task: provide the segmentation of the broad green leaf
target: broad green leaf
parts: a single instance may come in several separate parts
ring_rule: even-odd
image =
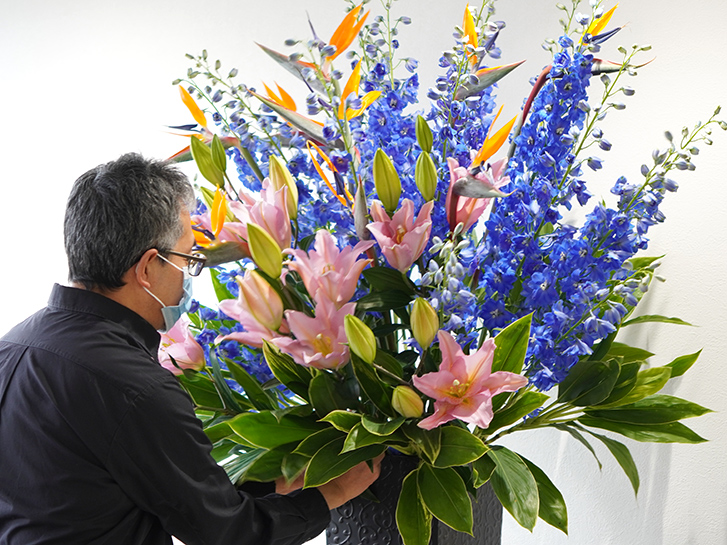
[[[669,367],[656,367],[639,371],[636,378],[636,383],[629,393],[614,403],[619,406],[633,403],[652,395],[661,390],[669,380],[671,371]],[[599,406],[599,409],[607,407],[605,406]]]
[[[492,367],[492,372],[504,371],[521,374],[527,350],[532,320],[532,313],[521,318],[509,325],[498,334],[495,338],[496,349],[495,349]]]
[[[569,424],[557,424],[552,427],[568,433],[575,439],[588,449],[594,457],[597,463],[600,471],[602,469],[602,464],[599,459],[594,449],[591,444],[587,441],[579,431]]]
[[[594,346],[592,354],[586,359],[593,361],[600,361],[608,359],[608,355],[611,348],[614,343],[618,330],[616,330],[603,339]]]
[[[345,453],[340,453],[346,439],[342,437],[327,444],[317,452],[311,459],[305,474],[305,488],[320,486],[343,474],[361,462],[372,459],[385,451],[386,445],[373,445]]]
[[[383,437],[371,433],[360,423],[353,427],[346,437],[344,444],[342,448],[342,453],[344,453],[371,445],[381,444],[387,439]]]
[[[432,517],[420,497],[417,481],[418,470],[414,470],[404,478],[396,509],[396,520],[404,545],[429,545],[431,534],[431,527]]]
[[[403,367],[401,362],[395,357],[384,350],[378,348],[374,362],[375,364],[385,369],[398,377],[403,377]]]
[[[212,409],[224,409],[225,406],[221,399],[213,382],[205,376],[198,373],[194,373],[190,372],[180,376],[180,382],[194,402],[195,406]]]
[[[576,406],[585,406],[597,404],[609,396],[619,376],[620,368],[616,360],[609,360],[604,362],[581,360],[571,368],[566,378],[558,386],[558,402],[568,402]]]
[[[236,413],[240,413],[244,411],[243,407],[244,403],[239,403],[237,397],[225,380],[223,376],[218,358],[214,350],[210,350],[209,357],[212,368],[212,375],[215,386],[226,408]]]
[[[279,421],[269,410],[257,413],[247,412],[237,416],[228,422],[232,430],[246,440],[262,448],[271,449],[287,443],[297,442],[322,429],[328,425],[312,421],[310,419],[293,416],[283,416]]]
[[[404,274],[397,270],[387,267],[372,267],[363,271],[363,275],[372,288],[381,291],[389,291],[393,289],[412,295],[415,293],[416,287]]]
[[[354,373],[362,390],[375,406],[387,415],[395,416],[391,403],[391,389],[380,381],[373,366],[364,362],[363,360],[352,354],[351,361]]]
[[[678,422],[659,424],[640,425],[620,422],[613,422],[586,415],[579,418],[578,421],[585,426],[600,428],[620,434],[637,441],[644,442],[673,443],[699,443],[707,441],[685,425]]]
[[[223,174],[226,170],[227,159],[224,147],[218,135],[214,135],[210,146],[211,152],[211,157],[212,161],[218,170],[219,169]]]
[[[615,406],[620,404],[622,399],[628,395],[636,386],[639,370],[643,362],[639,361],[631,361],[629,362],[620,364],[620,369],[618,378],[611,392],[607,398],[594,406],[598,407],[609,406]]]
[[[442,427],[442,433],[439,453],[432,465],[439,468],[465,465],[481,457],[489,448],[478,438],[465,429],[451,425]]]
[[[599,418],[612,421],[639,424],[660,424],[674,422],[687,418],[697,417],[712,411],[702,406],[677,397],[660,394],[655,394],[631,404],[604,410],[586,410],[586,414]]]
[[[630,346],[623,343],[614,342],[608,352],[606,357],[611,358],[615,357],[620,359],[622,363],[637,361],[646,361],[655,354],[640,348]]]
[[[337,439],[345,439],[345,435],[331,426],[322,430],[316,432],[310,435],[299,443],[293,453],[302,455],[310,458],[313,456],[322,448],[327,444]]]
[[[493,490],[502,504],[521,526],[532,531],[537,520],[539,508],[539,500],[537,482],[528,467],[517,454],[504,447],[494,446],[487,454],[496,465],[495,470],[490,480]]]
[[[473,486],[477,489],[489,481],[495,469],[495,462],[489,457],[483,454],[483,456],[473,462],[472,461],[473,477]]]
[[[671,378],[683,375],[696,361],[701,353],[701,350],[696,353],[682,356],[677,358],[665,366],[671,369]]]
[[[291,452],[289,448],[282,447],[267,451],[253,461],[248,467],[242,476],[246,481],[271,482],[283,475],[281,468],[284,457]]]
[[[362,418],[360,414],[343,410],[336,410],[330,412],[320,420],[330,423],[335,428],[340,431],[347,433],[356,425],[360,423]]]
[[[253,449],[245,452],[237,453],[233,459],[226,461],[223,465],[223,467],[232,481],[239,485],[245,480],[244,474],[254,462],[268,451],[265,449]]]
[[[413,295],[407,293],[400,290],[390,290],[383,292],[375,292],[367,294],[356,301],[356,312],[384,312],[405,307],[412,301]]]
[[[374,420],[368,416],[364,416],[361,421],[364,428],[372,434],[382,436],[388,436],[395,432],[403,424],[406,419],[403,417],[398,417],[386,422],[381,422]]]
[[[629,449],[623,444],[610,438],[593,432],[589,430],[584,430],[604,443],[621,467],[632,485],[635,495],[637,495],[640,483],[638,470]]]
[[[549,399],[548,395],[542,392],[528,391],[522,394],[500,411],[496,412],[486,431],[491,432],[508,425],[513,424],[540,407]]]
[[[224,183],[224,179],[222,171],[213,163],[211,149],[194,136],[190,137],[190,149],[195,162],[202,176],[212,183],[221,188]]]
[[[223,441],[216,445],[213,449],[210,454],[212,457],[218,464],[222,461],[230,457],[230,451],[236,444],[232,442],[228,441]]]
[[[460,475],[453,468],[436,468],[424,463],[419,469],[417,475],[417,482],[421,499],[428,510],[438,519],[457,531],[464,532],[472,535],[473,519],[471,500],[467,492],[465,484]]]
[[[286,480],[289,483],[295,480],[305,469],[310,458],[294,452],[290,452],[283,457],[280,469],[281,469],[282,475]]]
[[[266,341],[263,343],[263,352],[265,359],[273,374],[278,380],[296,394],[305,400],[309,400],[308,393],[309,385],[312,379],[312,375],[308,369],[295,363],[290,356],[283,354],[273,345]]]
[[[667,323],[671,324],[693,326],[692,324],[675,317],[668,317],[660,315],[644,315],[628,320],[622,323],[622,327],[625,326],[646,323]]]
[[[402,429],[407,436],[430,463],[436,459],[439,453],[441,446],[441,427],[430,430],[425,430],[412,423],[403,425]]]
[[[348,393],[344,383],[336,379],[331,373],[324,371],[320,371],[316,375],[310,382],[308,394],[310,401],[316,412],[322,418],[334,411],[345,410],[351,401],[351,396],[346,395]]]
[[[225,358],[225,362],[233,378],[242,388],[255,409],[260,410],[270,410],[279,408],[277,402],[271,399],[263,389],[259,382],[253,377],[241,366],[232,360]]]
[[[212,282],[216,297],[220,301],[227,299],[232,299],[236,297],[229,291],[226,285],[221,282],[218,278],[220,271],[215,269],[208,269],[212,278]]]
[[[206,434],[210,440],[213,444],[220,440],[225,438],[234,433],[226,421],[224,422],[220,422],[211,426],[206,427],[204,430]]]
[[[547,523],[560,530],[567,535],[567,527],[568,523],[567,508],[563,497],[561,493],[544,472],[537,466],[525,458],[521,456],[522,461],[526,464],[535,479],[537,486],[539,498],[539,507],[538,516]]]

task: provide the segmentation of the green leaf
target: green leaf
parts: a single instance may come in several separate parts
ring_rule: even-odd
[[[490,480],[493,490],[502,504],[521,526],[532,531],[537,520],[539,508],[539,500],[537,483],[529,468],[517,454],[502,446],[494,446],[487,454],[496,465],[495,470]]]
[[[539,506],[538,515],[543,521],[560,530],[567,535],[567,527],[568,523],[567,508],[563,496],[544,472],[537,466],[525,458],[521,456],[522,461],[526,464],[535,479],[537,485],[539,500]]]
[[[543,405],[549,398],[548,394],[532,391],[526,391],[503,409],[495,413],[493,418],[486,431],[490,433],[498,429],[508,425],[513,424]]]
[[[328,427],[310,435],[299,443],[293,453],[312,458],[319,450],[332,441],[339,439],[344,440],[346,435],[333,428]]]
[[[677,422],[662,424],[657,424],[641,425],[618,422],[612,422],[587,415],[579,418],[578,421],[585,426],[594,427],[618,433],[636,441],[645,442],[670,443],[688,443],[693,444],[707,441],[682,423]]]
[[[398,377],[403,377],[403,367],[401,362],[395,357],[384,350],[378,348],[374,362],[375,364],[385,369]]]
[[[585,430],[590,434],[603,442],[620,465],[633,487],[635,495],[637,495],[640,483],[639,473],[630,451],[624,444],[605,436],[593,432],[589,430]]]
[[[354,373],[362,390],[377,408],[386,414],[391,416],[395,416],[391,403],[391,388],[381,382],[373,366],[365,362],[352,353],[351,362]]]
[[[659,424],[675,422],[685,418],[697,417],[712,411],[695,403],[677,397],[660,394],[656,394],[627,405],[622,405],[612,409],[600,410],[586,410],[586,414],[599,418],[616,422],[621,422],[637,424]]]
[[[305,469],[310,458],[294,452],[290,452],[283,457],[280,469],[281,469],[282,475],[286,480],[287,483],[290,483],[296,479]]]
[[[418,477],[418,470],[414,470],[404,478],[396,510],[396,520],[404,545],[429,545],[431,534],[431,527],[432,517],[420,497],[417,481]]]
[[[527,350],[532,320],[532,313],[521,318],[509,325],[498,334],[495,338],[496,349],[495,349],[492,367],[492,372],[504,371],[521,374]]]
[[[229,425],[233,431],[244,439],[262,448],[272,449],[284,444],[303,440],[310,435],[324,428],[326,424],[315,422],[310,419],[293,416],[282,416],[279,421],[270,411],[255,413],[243,413],[228,421]]]
[[[308,401],[308,391],[312,376],[308,369],[295,363],[290,356],[283,354],[273,345],[264,340],[263,348],[263,352],[265,359],[273,374],[279,381],[300,397]]]
[[[212,183],[221,188],[224,183],[224,179],[222,171],[213,163],[211,149],[194,136],[190,137],[190,149],[195,162],[202,176]]]
[[[667,317],[660,315],[643,315],[629,320],[622,323],[622,327],[625,326],[646,323],[665,323],[692,326],[694,325],[675,317]]]
[[[663,255],[655,257],[637,257],[629,259],[628,262],[632,265],[634,270],[637,270],[647,268],[651,265],[658,260],[663,258],[665,256]]]
[[[364,416],[361,421],[364,428],[372,434],[382,436],[388,436],[394,433],[406,420],[404,417],[398,417],[385,422],[379,422],[367,416]]]
[[[376,292],[365,295],[356,301],[356,312],[384,312],[405,307],[411,302],[414,297],[406,292],[394,289],[383,292]]]
[[[277,402],[270,398],[257,380],[253,377],[241,366],[232,360],[225,358],[225,362],[235,381],[242,387],[253,406],[258,410],[269,410],[278,408]]]
[[[655,354],[640,348],[630,346],[623,343],[614,342],[609,350],[607,354],[607,358],[619,358],[622,364],[635,361],[643,361],[647,360]]]
[[[439,453],[441,446],[441,428],[435,428],[431,430],[425,430],[412,423],[403,425],[402,429],[407,437],[411,440],[420,452],[427,458],[430,463],[436,459]]]
[[[267,482],[271,482],[283,475],[281,468],[284,458],[291,450],[284,447],[267,451],[255,459],[241,476],[248,481]]]
[[[476,489],[488,482],[494,472],[496,466],[493,460],[489,457],[485,455],[476,460],[472,464],[472,468],[474,473],[473,478],[473,484]]]
[[[585,406],[597,404],[607,398],[611,393],[620,373],[620,366],[616,360],[609,360],[605,362],[581,360],[571,368],[566,378],[558,386],[558,402],[568,402],[576,406]]]
[[[421,498],[426,507],[435,517],[455,530],[472,535],[473,519],[471,500],[467,492],[465,484],[461,476],[453,468],[436,468],[424,463],[418,470],[417,477],[417,482]]]
[[[698,358],[702,350],[695,353],[678,357],[670,363],[665,366],[671,369],[671,378],[681,376],[688,371]]]
[[[208,269],[211,275],[214,292],[219,302],[226,299],[234,299],[235,297],[229,290],[225,284],[221,282],[218,278],[220,271],[215,269]]]
[[[310,383],[308,395],[311,403],[319,417],[322,418],[333,411],[344,410],[348,407],[351,402],[351,397],[345,386],[345,383],[338,380],[330,373],[325,371],[319,371]]]
[[[195,406],[214,409],[224,409],[225,406],[218,393],[212,380],[205,376],[199,373],[186,374],[179,376],[181,384],[191,397]]]
[[[456,92],[455,100],[463,100],[469,97],[477,94],[489,87],[507,75],[525,61],[518,62],[491,68],[484,72],[478,73],[478,77],[476,83],[470,82],[469,81],[459,86]]]
[[[669,380],[671,371],[669,367],[656,367],[639,371],[636,377],[636,382],[633,388],[624,396],[613,403],[613,406],[620,406],[633,403],[654,394],[663,388]],[[612,405],[601,405],[598,409],[610,407]]]
[[[382,436],[371,433],[360,423],[351,429],[346,438],[342,449],[342,453],[347,452],[371,445],[382,444],[386,439]]]
[[[330,412],[320,420],[330,423],[335,428],[340,431],[347,433],[356,425],[360,423],[362,418],[360,414],[343,410],[336,410]]]
[[[643,362],[639,361],[631,361],[629,362],[620,364],[620,369],[618,378],[614,387],[608,397],[601,402],[595,405],[596,407],[609,406],[615,406],[621,403],[621,400],[629,394],[633,390],[637,383],[638,373]]]
[[[218,358],[214,350],[210,350],[209,357],[212,367],[212,374],[215,386],[226,408],[235,412],[235,413],[239,413],[244,410],[240,403],[239,403],[230,387],[225,380],[222,373]]]
[[[312,457],[305,475],[305,488],[320,486],[341,475],[360,463],[374,458],[386,450],[386,445],[373,445],[345,453],[340,453],[346,439],[342,437],[327,444]]]
[[[432,465],[439,468],[465,465],[476,460],[486,453],[488,448],[480,439],[473,435],[467,430],[457,426],[443,426],[439,453]]]
[[[415,295],[416,286],[402,273],[395,269],[387,267],[372,267],[363,271],[363,275],[372,288],[381,291],[386,291],[397,290],[410,295]]]
[[[227,158],[226,156],[224,147],[218,135],[214,134],[211,146],[211,157],[212,161],[217,168],[223,173],[226,171]]]
[[[226,421],[203,428],[205,433],[213,444],[220,440],[225,438],[234,433]]]
[[[580,432],[571,425],[567,424],[556,424],[552,427],[568,433],[575,439],[588,449],[594,457],[597,463],[600,471],[602,469],[602,464],[599,459],[594,449],[590,443],[586,440]]]
[[[587,359],[594,361],[600,361],[608,359],[608,355],[609,351],[614,343],[618,330],[616,330],[603,339],[599,342],[593,347],[593,352]]]

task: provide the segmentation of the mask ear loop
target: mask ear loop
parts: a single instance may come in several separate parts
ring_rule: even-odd
[[[166,305],[155,295],[145,286],[142,286],[142,289],[145,291],[151,296],[160,304],[162,308],[166,307]],[[138,268],[139,266],[138,262],[136,266],[135,272],[138,276]]]

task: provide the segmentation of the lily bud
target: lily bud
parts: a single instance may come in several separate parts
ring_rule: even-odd
[[[277,242],[263,229],[259,226],[253,223],[247,223],[248,243],[252,257],[259,269],[272,278],[276,278],[280,277],[282,270],[282,252]]]
[[[294,180],[285,163],[272,154],[269,161],[269,175],[271,183],[276,191],[283,187],[287,187],[287,207],[289,216],[291,220],[297,219],[298,201],[298,191]]]
[[[347,314],[344,318],[344,327],[346,335],[348,339],[350,350],[368,364],[372,364],[376,355],[377,346],[375,337],[371,329],[361,320],[353,315]]]
[[[423,402],[419,395],[411,388],[407,386],[397,386],[394,390],[392,396],[392,406],[397,413],[407,418],[419,418],[423,413]]]
[[[433,143],[433,137],[432,132],[424,118],[420,114],[417,118],[415,128],[417,141],[419,145],[424,152],[430,153]]]
[[[276,331],[279,329],[282,322],[283,310],[283,305],[281,297],[263,277],[255,271],[247,271],[242,279],[237,280],[240,289],[240,293],[239,297],[241,305],[248,310],[259,323],[269,329]]]
[[[375,154],[373,168],[373,174],[375,187],[379,198],[387,211],[391,212],[395,211],[398,205],[401,192],[401,182],[390,157],[382,150],[378,149]]]
[[[437,176],[436,167],[429,153],[425,151],[422,152],[417,160],[415,170],[415,181],[417,186],[425,201],[429,202],[433,200],[435,194],[437,182]]]
[[[414,300],[410,320],[413,335],[417,342],[423,349],[427,349],[432,343],[439,329],[439,318],[436,311],[425,299],[419,298]]]

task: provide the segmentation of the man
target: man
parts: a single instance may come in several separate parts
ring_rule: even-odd
[[[372,472],[364,463],[322,487],[256,498],[235,489],[210,454],[211,447],[187,397],[171,373],[158,364],[159,329],[169,326],[185,293],[185,270],[196,260],[190,255],[194,242],[189,213],[195,197],[185,177],[173,167],[131,154],[85,173],[75,183],[67,204],[64,233],[71,287],[54,286],[48,306],[12,330],[0,342],[0,545],[23,544],[169,544],[173,534],[187,544],[300,544],[320,533],[329,522],[329,511],[361,493],[378,477],[378,464]]]

